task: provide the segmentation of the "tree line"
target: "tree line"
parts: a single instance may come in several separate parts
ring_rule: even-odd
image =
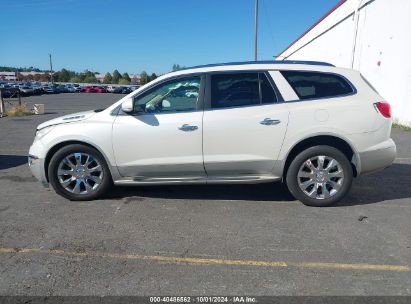
[[[80,73],[68,70],[63,68],[59,71],[53,73],[53,81],[58,82],[85,83],[98,83],[96,75],[100,75],[98,72],[94,72],[87,70]],[[118,70],[114,70],[113,73],[106,73],[101,83],[108,84],[112,84],[129,85],[132,81],[132,80],[127,72],[121,74]],[[17,72],[17,80],[31,80],[38,81],[47,82],[51,80],[51,76],[49,72],[43,72],[43,74],[23,75]],[[143,85],[159,77],[153,72],[150,76],[146,71],[142,71],[140,75],[140,79],[139,84]]]
[[[59,71],[53,72],[53,81],[58,82],[85,83],[98,83],[96,75],[100,75],[100,73],[87,70],[83,72],[75,72],[64,68]],[[17,80],[32,80],[36,81],[47,82],[51,80],[51,76],[49,71],[41,70],[40,69],[31,67],[27,68],[19,68],[0,66],[0,71],[9,72],[17,72]],[[126,85],[130,84],[132,80],[127,72],[121,74],[117,69],[110,73],[106,73],[102,82],[105,84],[117,84]],[[149,74],[143,70],[140,74],[139,84],[143,85],[157,78],[156,73]],[[171,70],[176,71],[185,68],[178,64],[174,64]],[[21,74],[18,72],[39,72],[43,74],[25,75]]]
[[[59,71],[53,73],[53,81],[58,82],[63,82],[86,83],[97,83],[98,81],[96,77],[98,73],[86,70],[86,71],[79,73],[65,69],[64,68]],[[31,70],[25,69],[27,70],[21,69],[16,70],[10,72],[16,72],[16,77],[18,81],[26,80],[39,81],[43,82],[47,82],[51,81],[51,75],[49,71],[43,71],[36,69]],[[19,72],[39,72],[42,74],[35,74],[23,75]]]
[[[33,67],[27,67],[21,68],[23,67],[18,68],[6,66],[0,66],[0,71],[5,72],[19,72],[17,71],[24,72],[48,72],[44,70],[43,70]]]
[[[88,70],[84,70],[86,71],[80,73],[68,70],[63,68],[59,71],[53,73],[53,81],[59,82],[63,82],[84,83],[97,83],[98,81],[96,77],[98,74],[97,72],[93,72]]]
[[[67,70],[63,68],[62,70],[53,73],[53,77],[54,81],[61,82],[84,83],[95,83],[99,82],[96,76],[100,74],[100,73],[87,70],[83,72],[78,73],[73,71]],[[120,84],[127,85],[131,83],[131,79],[128,73],[126,72],[122,74],[117,70],[114,70],[112,74],[110,73],[106,73],[102,82],[106,84]]]

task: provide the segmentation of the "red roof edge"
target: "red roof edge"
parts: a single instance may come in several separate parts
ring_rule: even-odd
[[[340,0],[337,4],[328,11],[319,19],[307,30],[294,41],[285,49],[280,53],[277,57],[286,51],[290,48],[313,29],[327,17],[333,13],[335,11],[343,4],[348,1],[346,0]]]

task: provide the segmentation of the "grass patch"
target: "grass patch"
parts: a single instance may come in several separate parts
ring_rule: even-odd
[[[411,127],[406,126],[398,123],[393,123],[393,128],[400,129],[404,131],[411,132]]]
[[[7,111],[6,110],[5,116],[10,117],[21,117],[31,115],[33,115],[33,113],[27,109],[26,105],[17,106],[19,105],[15,106],[12,107],[12,108]]]

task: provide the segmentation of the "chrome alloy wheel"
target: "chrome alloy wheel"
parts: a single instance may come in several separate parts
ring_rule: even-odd
[[[344,171],[338,161],[328,156],[321,155],[312,157],[304,162],[299,169],[297,177],[300,189],[308,196],[312,198],[321,200],[329,198],[336,195],[343,185],[344,179]]]
[[[65,157],[59,164],[57,172],[59,182],[63,188],[69,192],[82,195],[91,193],[96,191],[102,182],[103,180],[103,169],[100,163],[93,156],[86,153],[72,153]]]

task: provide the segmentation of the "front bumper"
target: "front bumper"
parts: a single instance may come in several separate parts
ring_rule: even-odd
[[[49,187],[45,172],[45,159],[37,156],[33,151],[31,151],[35,149],[31,148],[28,157],[28,164],[31,171],[31,172],[35,178],[41,182],[44,187]]]
[[[378,171],[390,166],[394,161],[396,157],[396,146],[393,140],[389,138],[389,140],[383,142],[364,151],[359,153],[360,160],[361,166],[361,175],[370,173]]]

